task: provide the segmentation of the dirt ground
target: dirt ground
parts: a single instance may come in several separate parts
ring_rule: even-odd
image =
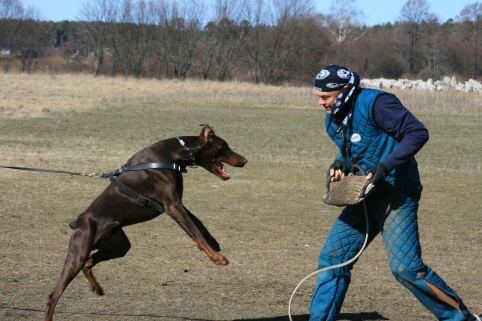
[[[70,284],[57,305],[54,320],[139,321],[229,320],[288,321],[288,301],[294,288],[303,277],[315,270],[318,253],[340,209],[322,204],[325,167],[334,155],[327,138],[322,138],[320,110],[311,107],[283,106],[262,107],[232,102],[236,109],[218,104],[187,104],[184,110],[173,104],[163,106],[150,100],[147,93],[145,99],[135,108],[118,101],[115,111],[107,103],[80,111],[59,110],[41,111],[35,115],[3,115],[0,124],[0,164],[51,168],[89,172],[106,172],[120,165],[137,150],[158,139],[187,134],[194,135],[199,131],[198,123],[204,119],[213,124],[217,133],[228,141],[231,147],[250,160],[244,169],[228,168],[233,179],[223,182],[202,169],[190,169],[185,176],[184,205],[200,218],[220,244],[223,254],[231,261],[227,267],[215,266],[192,242],[170,217],[164,214],[150,222],[124,228],[133,246],[124,258],[101,263],[93,270],[106,295],[100,297],[90,292],[86,279],[81,274]],[[68,222],[82,212],[107,185],[103,179],[7,170],[0,170],[0,321],[42,320],[47,297],[60,274],[70,236]],[[421,113],[432,129],[432,142],[420,156],[421,163],[428,163],[448,141],[455,152],[468,154],[456,163],[468,161],[477,169],[469,174],[456,168],[445,170],[422,166],[424,189],[419,214],[420,232],[425,261],[453,287],[474,312],[482,313],[482,234],[480,144],[468,150],[448,138],[464,130],[459,122],[448,116],[436,124]],[[378,237],[364,253],[353,270],[353,278],[339,320],[429,321],[435,319],[408,291],[395,281],[388,267],[386,252]],[[314,277],[305,282],[294,297],[292,309],[294,321],[307,320]],[[481,140],[479,116],[466,134],[468,141]],[[74,98],[74,93],[65,88],[59,94]],[[15,101],[5,90],[1,95]]]

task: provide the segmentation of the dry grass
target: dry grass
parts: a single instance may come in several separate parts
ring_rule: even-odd
[[[196,103],[201,101],[205,103],[250,104],[254,107],[262,107],[268,105],[278,105],[289,106],[293,108],[301,104],[313,108],[311,92],[308,88],[277,87],[244,83],[225,83],[189,80],[183,81],[165,81],[142,79],[131,79],[108,77],[99,77],[95,78],[90,75],[66,74],[53,75],[43,74],[30,75],[26,74],[13,74],[0,74],[0,88],[3,88],[0,98],[0,115],[10,117],[40,116],[45,113],[72,110],[84,110],[94,108],[109,107],[127,104],[136,104],[160,102],[165,103]]]
[[[88,172],[104,172],[114,169],[139,149],[155,141],[177,135],[197,135],[200,123],[208,123],[250,162],[242,169],[229,169],[234,179],[223,183],[201,169],[191,170],[185,176],[185,202],[187,207],[201,219],[220,243],[231,264],[224,268],[212,265],[204,254],[196,250],[182,230],[168,217],[161,217],[148,224],[135,225],[126,229],[133,247],[125,258],[102,264],[95,271],[107,294],[100,299],[89,293],[86,282],[81,275],[69,286],[59,302],[56,320],[254,320],[286,321],[287,303],[292,290],[303,276],[314,270],[318,252],[339,209],[323,205],[324,174],[336,152],[323,130],[323,112],[318,108],[309,88],[273,87],[239,83],[161,81],[95,77],[84,75],[43,75],[1,74],[0,79],[0,164],[51,168]],[[400,91],[396,94],[429,128],[432,138],[418,156],[425,188],[419,218],[425,260],[455,288],[470,308],[480,311],[482,294],[479,284],[482,262],[482,213],[480,207],[481,184],[482,116],[481,94]],[[0,320],[41,320],[46,297],[60,273],[70,233],[66,223],[81,212],[107,185],[104,180],[48,174],[0,170],[0,244]],[[342,320],[434,320],[394,279],[389,272],[382,243],[377,238],[354,268],[354,278],[344,306]],[[307,282],[295,298],[293,313],[306,318],[313,283]]]

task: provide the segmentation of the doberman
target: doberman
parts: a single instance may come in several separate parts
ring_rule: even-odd
[[[225,140],[215,135],[213,129],[205,123],[199,136],[178,136],[152,144],[133,155],[123,167],[111,173],[109,178],[112,183],[94,200],[88,208],[69,224],[73,230],[64,266],[59,279],[49,296],[46,308],[45,321],[52,320],[55,307],[61,295],[81,270],[88,280],[93,292],[103,296],[103,290],[96,280],[91,269],[100,262],[122,257],[130,250],[130,243],[122,227],[147,221],[157,217],[165,210],[192,239],[199,249],[204,251],[215,264],[227,266],[228,260],[220,252],[220,246],[199,219],[182,205],[183,187],[183,179],[182,174],[187,166],[201,166],[224,181],[230,178],[223,163],[242,168],[247,162],[245,158],[231,150]]]

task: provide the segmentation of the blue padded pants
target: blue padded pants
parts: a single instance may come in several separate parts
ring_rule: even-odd
[[[382,197],[371,197],[366,200],[367,209],[369,216],[369,232],[368,245],[377,234],[381,233],[388,255],[391,270],[395,278],[416,296],[418,300],[440,320],[461,321],[465,316],[469,315],[469,311],[455,292],[428,266],[423,263],[421,256],[421,249],[418,232],[417,215],[419,195],[393,195]],[[363,244],[366,231],[365,217],[363,204],[344,207],[341,214],[335,222],[319,255],[318,265],[319,269],[348,261],[358,253]],[[318,274],[310,309],[310,321],[334,321],[341,309],[349,284],[353,265],[326,271]]]

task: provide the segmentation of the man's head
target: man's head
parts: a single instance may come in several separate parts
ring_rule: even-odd
[[[327,113],[330,114],[333,106],[338,96],[344,88],[346,88],[352,76],[352,72],[345,67],[338,65],[334,64],[330,64],[322,69],[318,74],[315,79],[314,86],[314,93],[318,98],[318,104],[325,107]]]
[[[346,67],[334,64],[330,64],[322,69],[318,74],[315,79],[314,87],[315,91],[324,92],[330,92],[343,89],[343,87],[347,85],[353,73]]]

